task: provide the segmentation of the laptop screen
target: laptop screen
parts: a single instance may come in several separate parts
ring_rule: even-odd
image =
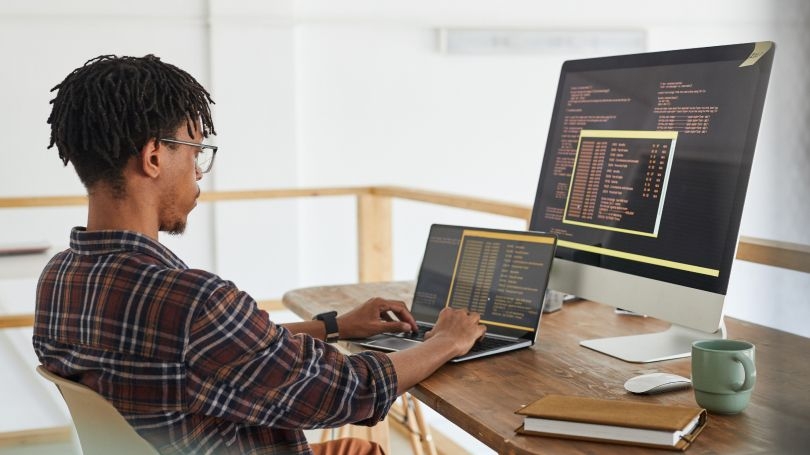
[[[544,295],[556,244],[556,237],[548,234],[443,225],[432,225],[418,278],[411,312],[417,321],[435,321],[440,311],[447,306],[481,313],[481,322],[487,326],[487,332],[521,338],[533,339],[541,314]]]

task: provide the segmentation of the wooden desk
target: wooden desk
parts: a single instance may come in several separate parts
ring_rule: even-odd
[[[632,364],[590,350],[577,345],[582,339],[659,331],[667,327],[665,323],[651,318],[615,315],[611,307],[591,302],[566,303],[562,311],[543,315],[538,343],[533,348],[459,364],[447,364],[412,390],[411,394],[499,453],[584,453],[617,454],[646,453],[652,450],[621,445],[601,444],[533,436],[520,436],[513,431],[521,424],[521,418],[513,412],[523,405],[550,393],[696,406],[691,389],[651,396],[636,396],[624,391],[623,381],[637,374],[657,371],[673,373],[690,377],[690,358],[645,364]],[[708,426],[687,453],[766,454],[809,453],[810,446],[810,339],[726,317],[729,338],[743,339],[755,343],[758,378],[750,405],[743,413],[735,416],[709,415]],[[309,319],[315,314],[333,309],[341,313],[373,296],[401,299],[410,305],[413,282],[392,282],[351,285],[315,287],[291,291],[284,295],[283,303],[302,318]]]

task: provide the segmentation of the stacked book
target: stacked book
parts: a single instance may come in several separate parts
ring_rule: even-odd
[[[620,443],[677,450],[685,450],[705,426],[707,419],[705,409],[694,407],[674,406],[633,401],[613,400],[571,396],[548,395],[515,412],[524,416],[524,424],[516,431],[519,433],[606,442]]]

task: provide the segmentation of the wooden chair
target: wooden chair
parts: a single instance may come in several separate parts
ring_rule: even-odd
[[[53,374],[40,365],[36,369],[40,375],[57,386],[67,405],[74,423],[84,455],[157,455],[156,450],[132,428],[120,413],[103,397],[88,387]]]

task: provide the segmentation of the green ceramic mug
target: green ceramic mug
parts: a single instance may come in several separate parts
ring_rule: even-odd
[[[736,414],[742,412],[748,404],[756,381],[756,371],[754,359],[755,348],[753,344],[745,341],[720,339],[696,341],[692,344],[692,382],[696,400],[699,405],[711,412],[722,414]]]

